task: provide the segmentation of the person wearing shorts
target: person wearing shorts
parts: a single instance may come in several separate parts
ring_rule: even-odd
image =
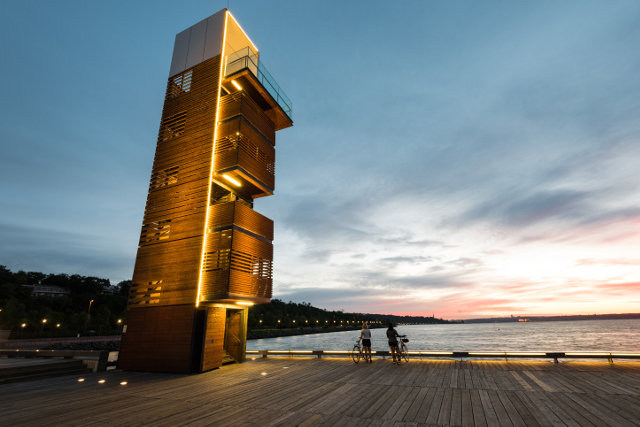
[[[389,323],[388,329],[386,333],[388,338],[389,346],[393,356],[393,363],[400,364],[401,356],[398,352],[398,344],[397,337],[403,337],[406,335],[400,336],[394,328],[393,323]]]
[[[367,362],[372,363],[371,356],[371,332],[368,327],[368,325],[365,321],[362,328],[360,337],[358,341],[362,340],[363,349],[365,354],[365,358],[367,359]]]

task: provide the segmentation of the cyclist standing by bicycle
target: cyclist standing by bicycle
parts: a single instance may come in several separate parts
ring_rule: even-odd
[[[362,341],[363,348],[365,356],[365,360],[370,363],[372,362],[371,355],[371,332],[368,327],[368,323],[364,323],[362,327],[360,338],[359,337],[358,342]]]
[[[397,337],[404,337],[407,335],[399,335],[393,326],[393,323],[389,323],[388,329],[386,333],[388,338],[390,350],[393,356],[393,363],[400,364],[401,358],[400,353],[398,349],[398,342]]]

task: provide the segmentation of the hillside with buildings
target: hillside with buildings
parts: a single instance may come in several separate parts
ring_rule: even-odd
[[[61,274],[46,274],[37,272],[11,271],[4,266],[0,266],[0,329],[12,331],[12,338],[27,338],[43,336],[74,336],[79,333],[89,335],[104,335],[117,333],[119,325],[118,320],[123,320],[131,281],[123,281],[113,287],[109,280],[95,277]]]

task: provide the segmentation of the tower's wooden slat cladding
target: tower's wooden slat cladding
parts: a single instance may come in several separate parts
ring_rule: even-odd
[[[120,369],[180,373],[201,372],[221,366],[225,352],[232,361],[243,362],[245,353],[247,309],[250,304],[269,302],[272,294],[273,222],[253,210],[253,199],[273,194],[275,183],[275,131],[292,126],[290,102],[269,76],[268,88],[263,87],[265,69],[259,63],[258,51],[228,11],[223,10],[177,35],[162,115],[123,335],[118,365]]]

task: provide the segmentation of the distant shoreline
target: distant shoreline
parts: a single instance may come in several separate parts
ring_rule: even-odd
[[[523,322],[537,322],[560,321],[593,320],[615,320],[636,319],[640,319],[640,313],[626,313],[622,314],[611,314],[575,315],[549,316],[517,316],[477,319],[467,319],[463,321],[466,323],[500,323]]]
[[[251,340],[292,336],[319,334],[350,331],[358,331],[362,329],[359,326],[349,327],[323,328],[288,329],[277,330],[279,329],[249,330],[247,333],[247,340]],[[377,329],[386,328],[386,326],[381,326],[377,327],[371,326],[370,329]]]

